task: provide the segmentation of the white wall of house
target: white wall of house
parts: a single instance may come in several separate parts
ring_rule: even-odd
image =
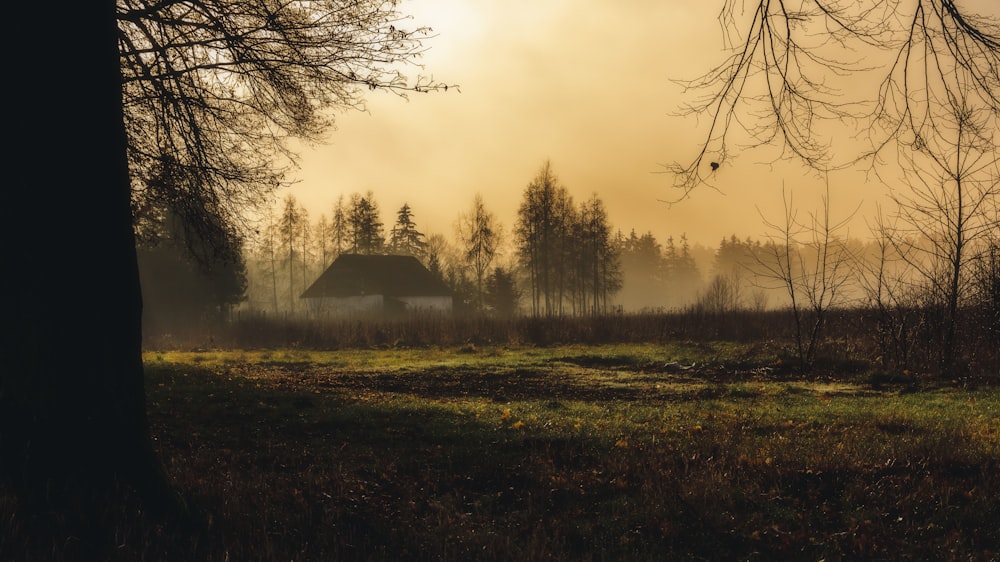
[[[354,314],[379,314],[385,310],[385,301],[382,295],[365,295],[365,296],[310,298],[306,299],[308,311],[314,314],[337,316],[348,316]],[[412,312],[423,312],[450,313],[453,308],[452,296],[409,296],[396,299],[404,304],[407,311]]]
[[[310,313],[329,314],[337,316],[378,312],[382,312],[384,300],[382,295],[366,295],[362,296],[312,298],[306,299]]]
[[[451,312],[453,303],[451,296],[407,296],[405,297],[399,297],[399,300],[405,303],[407,310],[417,312],[421,311],[426,312]]]

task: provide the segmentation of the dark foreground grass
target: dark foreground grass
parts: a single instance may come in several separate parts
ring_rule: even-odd
[[[169,474],[200,516],[197,527],[186,529],[157,526],[118,532],[110,558],[124,560],[694,560],[996,560],[1000,555],[1000,393],[997,389],[942,387],[908,377],[905,386],[871,385],[863,373],[803,377],[786,374],[767,349],[705,344],[688,346],[622,346],[534,348],[476,348],[324,352],[226,352],[146,354],[152,432]],[[17,521],[9,520],[6,546],[16,554]]]

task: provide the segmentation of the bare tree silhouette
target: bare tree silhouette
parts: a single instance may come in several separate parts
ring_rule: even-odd
[[[5,269],[27,273],[5,292],[14,296],[7,311],[0,392],[0,489],[11,491],[35,527],[62,537],[77,536],[81,557],[98,560],[110,542],[108,519],[136,512],[122,497],[140,498],[147,514],[180,507],[163,476],[148,436],[141,350],[141,294],[136,263],[135,226],[165,208],[196,229],[215,224],[229,234],[245,206],[264,199],[281,183],[291,160],[288,139],[318,140],[331,123],[329,109],[358,107],[369,88],[405,94],[439,87],[428,80],[408,81],[398,68],[418,61],[427,30],[408,30],[395,2],[327,0],[279,3],[262,0],[128,0],[96,2],[57,1],[46,5],[44,22],[31,3],[13,4],[6,13],[16,28],[5,34],[5,52],[12,53],[6,80],[10,97],[8,177],[1,221],[3,239],[19,241],[6,256]],[[73,240],[73,248],[53,259],[52,240]],[[44,217],[44,236],[30,230],[24,218]]]
[[[708,118],[707,131],[691,158],[667,166],[684,198],[697,186],[709,183],[710,175],[732,155],[734,142],[741,142],[737,151],[770,144],[781,148],[780,156],[794,159],[818,170],[827,171],[867,161],[877,173],[891,147],[936,152],[953,141],[948,119],[954,100],[961,99],[994,127],[1000,111],[1000,27],[994,19],[963,12],[952,0],[874,0],[846,3],[833,0],[809,0],[796,5],[766,0],[726,0],[718,17],[724,33],[725,60],[697,78],[679,81],[693,100],[679,110],[679,114]]]
[[[879,180],[889,164],[902,168],[906,186],[891,196],[902,226],[893,244],[907,244],[902,235],[917,233],[931,238],[930,251],[901,253],[923,259],[914,264],[946,309],[941,323],[942,371],[954,368],[958,309],[966,283],[963,270],[972,262],[978,241],[989,240],[997,230],[997,187],[1000,177],[994,132],[1000,122],[1000,25],[996,19],[966,12],[952,0],[870,0],[863,2],[808,0],[793,8],[786,2],[726,0],[719,18],[725,31],[726,60],[701,76],[681,83],[697,98],[680,113],[710,117],[707,133],[690,160],[669,166],[683,200],[699,185],[711,185],[712,174],[729,156],[733,139],[744,136],[744,149],[767,145],[780,147],[780,158],[794,159],[822,172],[863,164]]]

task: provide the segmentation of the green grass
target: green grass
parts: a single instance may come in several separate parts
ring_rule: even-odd
[[[669,345],[440,348],[337,351],[223,351],[146,354],[150,419],[158,450],[174,483],[202,514],[203,525],[190,531],[159,529],[120,551],[120,559],[277,560],[823,560],[854,559],[988,560],[1000,557],[1000,390],[942,386],[924,378],[905,385],[871,386],[859,372],[799,376],[783,371],[778,353],[763,346],[682,343]]]

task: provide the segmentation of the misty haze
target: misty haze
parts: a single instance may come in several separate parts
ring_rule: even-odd
[[[772,2],[437,0],[53,1],[43,18],[27,2],[9,5],[9,175],[3,218],[9,298],[0,390],[0,561],[741,560],[997,560],[1000,556],[1000,157],[1000,10],[985,0],[891,0]]]

